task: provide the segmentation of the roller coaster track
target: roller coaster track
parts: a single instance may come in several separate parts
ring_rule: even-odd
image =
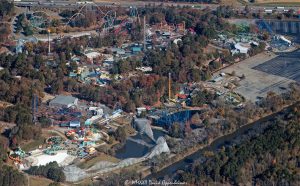
[[[116,12],[110,10],[106,12],[102,11],[100,7],[100,6],[96,5],[98,4],[92,3],[88,3],[90,4],[85,4],[73,15],[69,18],[68,18],[66,23],[64,23],[64,26],[66,26],[70,24],[70,22],[79,16],[84,16],[84,17],[86,16],[82,13],[85,7],[89,6],[93,6],[96,7],[99,12],[103,15],[102,19],[108,24],[108,27],[112,27],[112,25],[114,21],[116,18]],[[48,12],[38,10],[40,11],[32,11],[31,14],[33,15],[32,19],[36,18],[40,18],[44,16],[38,16],[34,14],[41,13],[45,14],[47,18],[51,16],[47,13]],[[31,26],[40,30],[42,30],[43,29],[35,25],[33,25],[30,21],[30,24]]]
[[[113,22],[116,18],[116,12],[115,12],[111,10],[110,10],[106,12],[102,11],[100,7],[101,6],[99,6],[93,2],[87,4],[85,4],[79,9],[77,13],[74,14],[74,15],[70,17],[65,25],[67,25],[74,19],[78,16],[81,15],[85,15],[83,14],[82,13],[83,9],[88,6],[95,6],[97,9],[103,16],[102,18],[108,23],[110,18],[110,21],[112,22],[113,24]],[[109,22],[109,28],[111,25],[111,23],[110,24]]]
[[[64,24],[67,25],[74,19],[78,16],[81,15],[85,17],[85,15],[79,12],[76,13],[69,18],[67,23]]]

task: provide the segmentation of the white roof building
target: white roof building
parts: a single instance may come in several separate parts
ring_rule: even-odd
[[[90,53],[85,53],[85,56],[89,59],[91,60],[100,56],[101,54],[98,52],[88,52]]]
[[[239,53],[247,54],[249,49],[249,47],[247,47],[241,43],[238,43],[234,45],[235,48],[238,52],[239,50]]]
[[[283,36],[278,37],[284,42],[285,42],[290,45],[292,44],[292,42]]]
[[[141,66],[143,67],[137,67],[136,70],[140,70],[144,72],[151,72],[152,70],[152,68],[151,67],[147,67]]]
[[[173,43],[175,44],[179,44],[177,43],[182,41],[183,40],[179,38],[178,39],[174,39]]]
[[[235,45],[234,43],[234,48],[236,49],[231,50],[231,53],[232,55],[241,53],[242,54],[247,54],[250,48],[251,47],[249,43],[236,43]]]

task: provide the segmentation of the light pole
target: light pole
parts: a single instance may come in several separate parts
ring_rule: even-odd
[[[48,55],[50,55],[51,51],[51,49],[50,46],[51,48],[50,43],[50,34],[51,30],[50,29],[46,30],[48,31]]]

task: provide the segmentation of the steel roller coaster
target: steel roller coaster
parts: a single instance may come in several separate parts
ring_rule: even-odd
[[[116,24],[117,17],[116,12],[117,11],[111,10],[106,11],[102,10],[100,6],[92,2],[91,3],[83,4],[83,6],[79,7],[76,11],[71,17],[67,18],[65,22],[61,25],[64,26],[69,26],[72,21],[81,16],[82,17],[86,17],[85,12],[87,8],[95,7],[97,12],[101,15],[101,19],[99,25],[104,27],[104,30],[108,30],[112,28],[115,28],[115,33],[119,33],[122,29],[122,27],[126,25],[127,23],[131,23],[134,21],[134,17],[138,19],[139,18],[138,11],[136,7],[132,6],[129,11],[129,17],[124,18],[122,19],[120,24]],[[34,11],[30,14],[33,16],[31,16],[29,21],[31,26],[39,30],[44,30],[43,26],[49,19],[51,17],[47,12],[43,11]]]

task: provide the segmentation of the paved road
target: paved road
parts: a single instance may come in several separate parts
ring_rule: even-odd
[[[145,2],[141,1],[113,1],[107,2],[105,1],[101,2],[97,1],[95,5],[102,6],[114,6],[129,7],[133,6],[138,7],[143,7],[148,4],[156,5],[159,6],[163,5],[164,6],[189,6],[193,8],[202,9],[209,7],[211,9],[215,9],[220,5],[213,4],[209,4],[189,3],[167,2],[162,3],[160,2],[153,2],[149,1]],[[55,0],[51,2],[43,0],[40,1],[34,0],[31,1],[23,2],[16,2],[14,3],[18,6],[25,6],[32,7],[36,6],[45,7],[67,8],[78,7],[85,5],[74,2],[70,1],[55,1]],[[254,12],[258,12],[259,10],[270,9],[275,9],[275,7],[269,6],[251,6],[251,11]],[[238,5],[234,7],[238,10],[243,10],[245,6]],[[296,7],[289,7],[289,9],[299,10],[298,9],[300,8],[295,6]]]

